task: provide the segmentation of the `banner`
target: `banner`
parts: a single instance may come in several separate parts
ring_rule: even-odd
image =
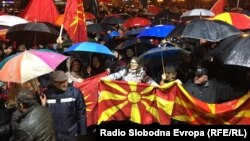
[[[133,82],[105,80],[100,82],[99,88],[99,92],[98,113],[99,118],[98,119],[98,124],[104,121],[119,120],[129,120],[135,123],[142,124],[146,124],[159,123],[163,125],[167,125],[170,124],[170,116],[172,113],[174,103],[173,99],[169,93],[173,93],[171,87],[167,87],[170,89],[166,91],[160,90],[151,85],[140,83]]]

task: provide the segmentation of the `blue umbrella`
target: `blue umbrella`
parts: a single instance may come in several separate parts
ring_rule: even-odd
[[[109,35],[111,38],[115,37],[120,36],[120,33],[117,31],[113,31],[109,33]]]
[[[71,54],[76,53],[98,53],[111,56],[115,57],[111,50],[107,47],[101,44],[92,42],[81,42],[83,43],[78,43],[71,46],[64,52],[69,53],[73,53]]]
[[[130,30],[126,32],[125,32],[124,36],[130,36],[137,35],[143,31],[144,30],[150,28],[148,27],[141,27],[143,28],[138,28]]]
[[[142,37],[155,37],[164,38],[168,36],[171,32],[172,31],[174,30],[175,26],[173,25],[157,25],[153,27],[150,27],[150,28],[143,30],[138,36],[137,34],[137,38]]]
[[[184,57],[190,54],[189,52],[184,50],[184,49],[178,47],[168,46],[169,47],[163,46],[165,47],[161,47],[153,48],[151,49],[139,56],[141,63],[144,64],[152,63],[155,64],[160,63],[164,66],[165,63],[163,62],[172,62],[179,61]],[[163,67],[163,71],[165,72],[164,67]]]
[[[137,45],[137,44],[142,45],[142,44],[147,45],[151,47],[154,46],[150,41],[151,40],[141,39],[134,38],[126,40],[118,45],[117,46],[115,49],[117,50],[121,50],[129,48],[129,47]]]

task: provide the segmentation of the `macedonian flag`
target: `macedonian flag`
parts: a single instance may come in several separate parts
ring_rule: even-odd
[[[179,84],[179,88],[176,92],[176,95],[175,102],[173,110],[172,117],[177,120],[196,125],[210,125],[208,124],[215,125],[249,125],[250,123],[250,92],[249,92],[243,96],[237,99],[219,104],[210,104],[199,100],[195,98],[188,94],[188,92],[180,85]]]
[[[172,89],[170,86],[167,91],[163,91],[150,85],[146,84],[133,82],[119,81],[104,80],[100,82],[99,89],[98,115],[99,116],[98,120],[98,124],[104,121],[119,120],[129,120],[136,123],[141,124],[146,124],[157,123],[167,125],[170,123],[170,115],[171,117],[174,101],[170,94]]]
[[[85,16],[83,6],[83,1],[81,0],[67,0],[64,17],[64,26],[70,37],[74,44],[75,43],[87,41],[87,33],[86,29]]]
[[[86,79],[81,83],[74,83],[74,85],[75,87],[80,89],[82,93],[83,94],[87,109],[86,108],[87,116],[87,126],[96,125],[98,120],[98,85],[101,77],[107,76],[108,72],[103,72],[103,73],[96,75]]]

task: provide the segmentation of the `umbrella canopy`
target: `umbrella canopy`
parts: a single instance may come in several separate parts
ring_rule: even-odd
[[[81,42],[83,43],[78,43],[71,46],[64,52],[73,54],[90,53],[97,53],[110,56],[114,57],[114,55],[111,50],[107,47],[103,45],[98,43],[88,42]]]
[[[126,19],[131,18],[133,17],[127,13],[118,13],[117,15],[126,20]]]
[[[124,36],[132,36],[136,35],[140,33],[144,30],[150,28],[148,27],[141,27],[143,28],[138,28],[130,30],[126,32],[125,32]]]
[[[159,14],[157,13],[162,12],[162,8],[159,7],[155,5],[149,5],[148,7],[148,11],[152,12],[150,13]]]
[[[87,32],[90,33],[97,33],[110,31],[114,31],[117,29],[111,26],[110,25],[97,23],[98,24],[93,24],[87,25]]]
[[[111,24],[113,25],[118,24],[123,24],[124,23],[124,19],[123,19],[117,15],[114,15],[110,16],[105,16],[100,22],[100,23]]]
[[[120,36],[120,33],[117,31],[113,31],[108,34],[111,38],[115,37]]]
[[[146,39],[140,39],[132,38],[134,39],[130,39],[126,40],[118,45],[117,46],[115,49],[118,50],[124,50],[130,48],[131,48],[131,47],[136,49],[136,52],[140,53],[139,54],[143,52],[145,52],[151,48],[155,46],[148,40]]]
[[[156,14],[149,12],[141,12],[136,15],[139,17],[141,17],[149,19],[156,16]]]
[[[33,23],[35,22],[32,22],[24,24],[19,24],[14,26],[10,28],[9,29],[6,35],[6,38],[11,40],[21,42],[19,43],[36,44],[45,44],[56,43],[56,41],[59,35],[59,32],[60,28],[53,25],[53,24],[43,22],[39,22]]]
[[[164,38],[170,34],[168,33],[170,33],[174,30],[175,26],[173,25],[157,25],[153,27],[151,27],[149,28],[144,30],[138,35],[137,36],[138,38],[143,37],[155,37]]]
[[[0,80],[6,82],[12,82],[23,83],[37,77],[51,72],[56,69],[57,66],[67,58],[68,57],[63,55],[52,51],[46,50],[29,50],[21,53],[10,56],[6,58],[2,61],[0,63]]]
[[[169,11],[168,9],[166,9],[164,10],[155,16],[155,19],[169,19],[167,20],[172,19],[179,20],[179,19],[181,15],[182,14],[171,12],[173,11]]]
[[[123,27],[127,27],[125,28],[132,27],[142,27],[151,25],[151,23],[148,19],[140,17],[136,17],[128,19],[123,23]]]
[[[194,19],[196,20],[192,20],[190,23],[186,24],[186,25],[181,35],[183,37],[195,39],[203,39],[207,41],[213,42],[217,42],[230,36],[234,35],[241,34],[241,31],[229,24],[225,22],[217,20],[198,19]]]
[[[9,27],[19,24],[29,23],[27,22],[30,22],[22,18],[16,16],[8,15],[1,15],[0,18],[0,26],[7,26]]]
[[[224,64],[229,65],[233,65],[246,67],[250,68],[250,36],[240,35],[238,36],[233,36],[227,39],[226,39],[222,42],[214,49],[211,52],[212,55],[216,57]]]
[[[239,13],[235,13],[231,12],[232,13],[226,12],[219,14],[212,18],[215,20],[220,20],[228,23],[232,25],[241,30],[250,29],[250,17],[244,14]]]
[[[208,17],[216,15],[211,11],[207,9],[192,9],[194,10],[189,10],[185,12],[181,15],[181,17],[185,17],[200,16],[204,16]]]
[[[165,47],[161,47],[153,48],[151,49],[139,56],[141,63],[146,64],[152,63],[157,64],[162,63],[160,64],[165,64],[164,62],[167,62],[179,61],[188,55],[189,55],[189,52],[184,50],[183,49],[178,47],[168,46],[169,47],[163,46]],[[161,61],[165,61],[163,62]]]

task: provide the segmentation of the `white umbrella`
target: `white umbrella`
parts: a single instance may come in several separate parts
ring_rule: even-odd
[[[208,17],[216,15],[211,11],[206,9],[192,9],[194,10],[189,10],[185,12],[181,15],[181,17],[185,17],[200,16],[208,16]]]
[[[8,15],[1,15],[0,18],[0,25],[3,26],[9,26],[9,27],[19,24],[27,23],[30,22],[22,18],[16,16]]]

